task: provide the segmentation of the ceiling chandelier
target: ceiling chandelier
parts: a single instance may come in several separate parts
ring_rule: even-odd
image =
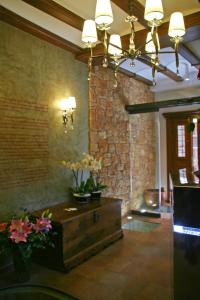
[[[85,20],[82,35],[82,40],[86,47],[90,49],[90,56],[88,62],[89,73],[88,78],[90,81],[93,59],[98,57],[103,56],[102,66],[105,67],[111,66],[114,70],[115,81],[114,86],[117,87],[117,74],[120,66],[127,60],[131,60],[130,66],[134,67],[134,60],[141,57],[147,60],[147,54],[150,58],[152,69],[153,86],[156,84],[155,77],[156,73],[156,69],[159,64],[159,54],[168,53],[175,53],[176,69],[177,74],[179,77],[179,63],[178,50],[179,44],[182,40],[185,33],[185,28],[183,16],[181,12],[175,12],[171,14],[168,33],[174,45],[174,51],[164,51],[160,52],[160,47],[158,33],[158,27],[162,24],[162,20],[164,16],[163,9],[162,0],[146,0],[144,18],[151,29],[147,35],[146,43],[138,48],[136,48],[135,41],[135,24],[138,19],[132,14],[133,8],[133,0],[129,0],[130,15],[128,15],[124,21],[129,23],[131,29],[128,49],[122,49],[121,38],[119,34],[113,34],[109,36],[108,31],[113,21],[113,15],[110,0],[97,0],[95,16],[95,20]],[[104,53],[103,55],[93,56],[93,49],[96,45],[98,40],[97,35],[97,29],[103,32],[103,39]]]

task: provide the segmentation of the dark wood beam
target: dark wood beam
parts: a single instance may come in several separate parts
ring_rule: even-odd
[[[184,80],[185,79],[178,75],[177,74],[161,64],[157,65],[159,66],[156,66],[157,71],[160,72],[171,79],[177,82],[180,82]],[[151,59],[147,56],[143,57],[145,58],[141,57],[138,57],[137,60],[149,66],[153,65],[151,63]]]
[[[81,31],[82,31],[83,27],[84,19],[81,17],[75,14],[69,10],[55,2],[51,0],[22,0],[25,2],[28,4],[29,4],[52,16],[65,23]]]
[[[5,22],[18,28],[39,38],[48,42],[56,46],[64,49],[73,53],[74,54],[81,53],[82,49],[76,45],[64,39],[33,23],[7,9],[2,6],[0,6],[0,20]]]
[[[154,112],[159,111],[160,108],[166,108],[171,107],[184,106],[196,104],[200,104],[200,97],[192,97],[194,98],[186,99],[180,99],[163,101],[148,103],[137,104],[131,105],[126,105],[125,107],[126,111],[130,114],[134,114],[143,113]]]
[[[182,43],[179,48],[179,52],[181,56],[182,55],[187,61],[191,63],[191,65],[197,65],[200,61],[199,57],[198,59],[197,57],[186,45]]]
[[[144,18],[144,12],[145,8],[144,7],[141,3],[136,0],[132,1],[132,12],[130,12],[130,9],[129,0],[122,0],[124,1],[118,0],[110,0],[119,7],[129,15],[131,13],[138,18],[138,22],[145,27],[148,27],[147,24],[146,20]]]
[[[68,25],[69,25],[81,31],[83,30],[83,26],[85,19],[79,16],[62,6],[52,0],[39,0],[41,1],[35,0],[21,0],[28,4],[36,8],[61,21]],[[99,40],[102,40],[103,35],[103,31],[97,30]]]

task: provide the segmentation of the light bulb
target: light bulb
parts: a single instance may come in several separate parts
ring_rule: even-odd
[[[95,21],[91,20],[85,20],[84,23],[82,35],[82,41],[87,44],[92,45],[90,44],[95,44],[97,41],[97,34]]]
[[[119,48],[121,48],[122,48],[120,35],[116,34],[112,34],[110,37],[108,51],[112,56],[116,57],[120,57],[122,54],[122,50],[120,49]],[[116,47],[114,45],[118,46]],[[117,47],[119,47],[118,49]]]
[[[101,26],[105,27],[109,27],[109,26],[113,21],[112,7],[111,6],[110,0],[97,0],[96,6],[95,19],[96,24],[101,27]]]
[[[162,20],[164,16],[162,2],[162,0],[146,0],[145,9],[145,11],[144,16],[145,20],[149,21],[158,20]]]
[[[169,36],[173,38],[176,37],[182,37],[185,33],[185,27],[183,15],[181,12],[175,12],[171,14],[169,27],[168,34]]]

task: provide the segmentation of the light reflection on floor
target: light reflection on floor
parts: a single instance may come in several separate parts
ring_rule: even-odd
[[[155,223],[143,221],[137,220],[132,220],[122,225],[122,228],[125,229],[135,231],[145,232],[149,232],[161,225],[159,223]]]

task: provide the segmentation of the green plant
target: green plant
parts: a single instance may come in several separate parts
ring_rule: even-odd
[[[88,188],[90,192],[93,192],[100,191],[106,188],[107,186],[98,181],[97,180],[96,176],[93,174],[91,174],[87,181]]]
[[[101,159],[96,159],[91,155],[84,153],[83,155],[83,159],[78,162],[72,163],[74,162],[70,162],[62,161],[62,164],[67,168],[71,170],[72,170],[74,178],[75,186],[72,190],[75,193],[83,194],[104,189],[106,186],[102,184],[99,180],[99,170],[100,172],[102,166],[101,161]]]
[[[188,119],[188,123],[186,124],[186,128],[188,132],[193,132],[195,128],[195,122],[194,124],[193,119],[197,119],[198,123],[200,123],[200,119],[199,115],[196,115],[192,116],[192,117]]]

